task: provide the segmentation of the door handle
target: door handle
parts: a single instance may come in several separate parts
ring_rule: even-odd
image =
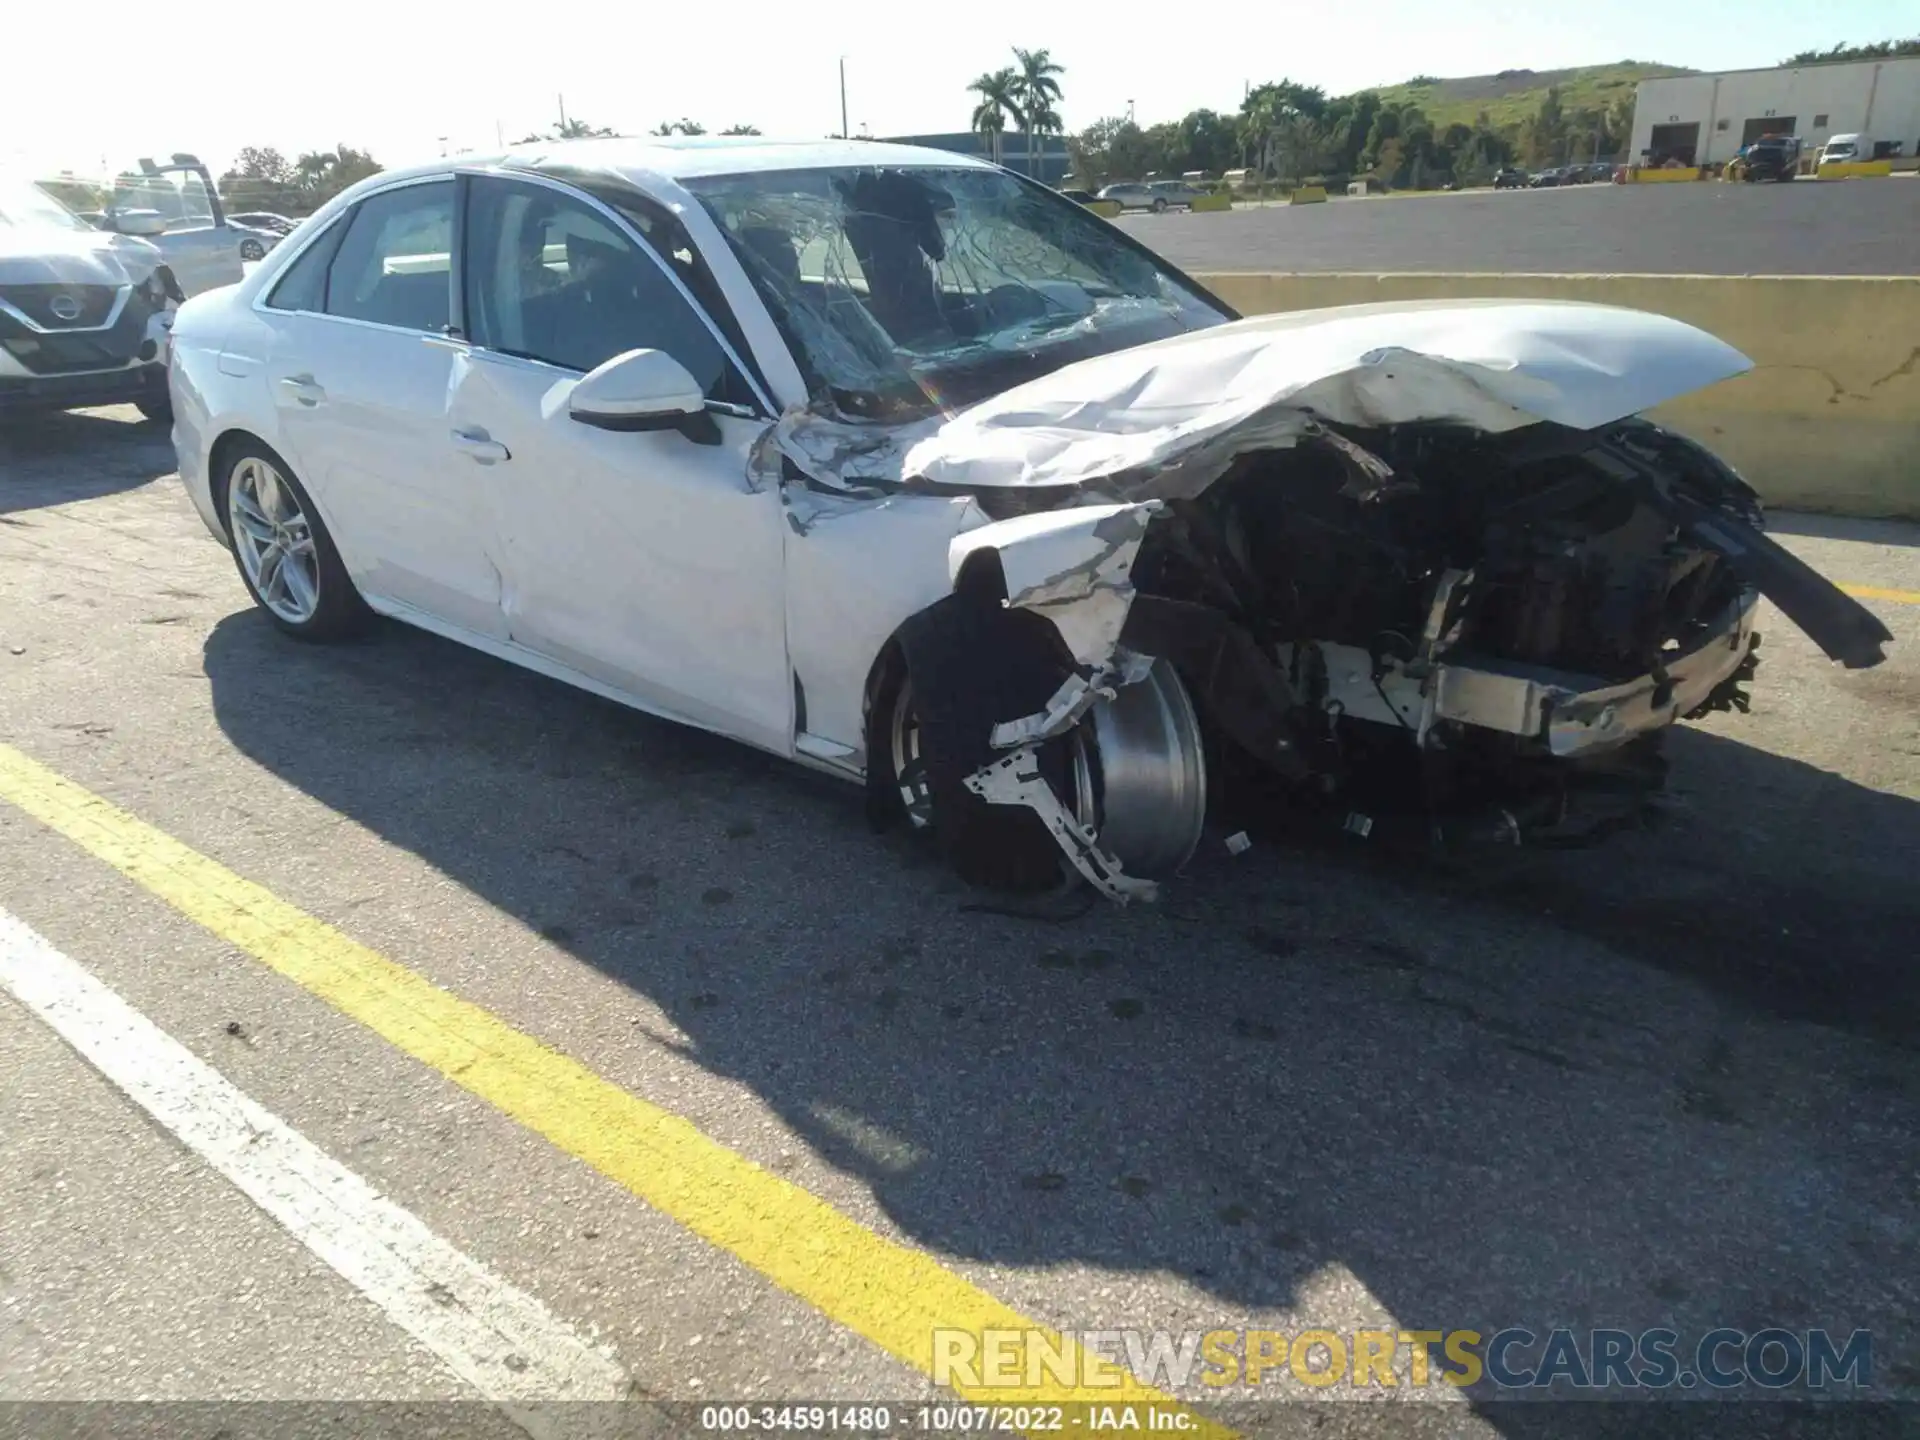
[[[299,403],[309,407],[318,406],[325,398],[325,391],[313,378],[309,373],[295,376],[283,377],[279,384]]]
[[[493,440],[483,428],[454,429],[450,435],[456,447],[477,463],[488,465],[511,459],[511,453],[505,445]]]

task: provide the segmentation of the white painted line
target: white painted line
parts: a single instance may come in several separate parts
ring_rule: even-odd
[[[535,1299],[455,1248],[250,1098],[12,914],[0,908],[0,985],[181,1142],[220,1173],[464,1380],[532,1434],[551,1428],[537,1407],[560,1401],[615,1401],[636,1393],[619,1363]]]

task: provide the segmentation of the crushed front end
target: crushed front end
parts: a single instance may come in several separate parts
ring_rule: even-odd
[[[1889,632],[1868,612],[1766,537],[1754,492],[1701,446],[1639,419],[1587,431],[1546,424],[1498,435],[1437,423],[1367,429],[1312,422],[1288,446],[1244,452],[1196,495],[1048,512],[1020,523],[1035,535],[1072,533],[1080,545],[1006,543],[1008,604],[1054,618],[1074,662],[1046,709],[995,731],[1002,753],[972,784],[995,803],[1031,805],[1042,784],[1008,754],[1064,733],[1158,660],[1172,667],[1200,717],[1212,810],[1238,826],[1257,805],[1314,815],[1360,836],[1394,824],[1445,844],[1473,838],[1517,844],[1577,840],[1634,815],[1664,780],[1661,736],[1679,719],[1745,706],[1758,658],[1758,602],[1766,594],[1834,658],[1851,667],[1877,664]],[[1151,891],[1124,873],[1121,846],[1100,847],[1099,806],[1081,797],[1079,825],[1061,822],[1070,805],[1048,805],[1041,815],[1081,874],[1116,900]]]

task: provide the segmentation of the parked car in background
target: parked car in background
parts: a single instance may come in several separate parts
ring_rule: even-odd
[[[1163,212],[1171,208],[1189,207],[1202,192],[1182,181],[1159,181],[1155,182],[1121,182],[1109,185],[1098,192],[1097,199],[1115,201],[1125,210],[1144,210]]]
[[[1534,174],[1528,183],[1530,188],[1539,188],[1556,187],[1566,183],[1566,172],[1564,168],[1557,167],[1543,170]]]
[[[123,213],[117,234],[94,229],[25,177],[0,176],[0,424],[25,412],[133,402],[151,420],[169,417],[165,364],[167,333],[183,295],[153,239],[164,229],[164,218],[152,212]]]
[[[1494,189],[1525,188],[1529,183],[1530,177],[1527,171],[1514,167],[1502,167],[1494,173],[1493,184]]]
[[[1098,197],[1092,192],[1078,188],[1061,190],[1059,193],[1078,204],[1087,205],[1097,203]]]
[[[1152,192],[1154,210],[1163,210],[1169,208],[1191,208],[1195,200],[1201,198],[1206,192],[1194,185],[1183,180],[1150,182],[1148,189]]]
[[[298,226],[298,220],[271,212],[229,212],[228,219],[231,223],[252,229],[270,231],[283,238],[291,233]]]
[[[285,232],[244,223],[234,216],[228,216],[228,226],[237,235],[240,258],[245,262],[259,261],[285,237]]]
[[[1872,146],[1870,138],[1862,134],[1850,133],[1830,136],[1818,156],[1818,164],[1845,163],[1871,158]]]
[[[382,613],[645,711],[726,735],[863,787],[875,822],[925,828],[971,881],[1039,889],[1076,875],[1116,901],[1147,898],[1194,853],[1211,809],[1322,816],[1330,828],[1492,840],[1564,838],[1661,776],[1660,736],[1682,716],[1745,708],[1761,595],[1848,667],[1877,665],[1890,634],[1875,616],[1766,536],[1754,491],[1700,444],[1635,413],[1750,370],[1746,356],[1678,319],[1624,309],[1515,299],[1361,305],[1241,319],[1190,277],[1080,207],[984,160],[883,142],[566,141],[385,172],[336,197],[237,286],[190,300],[176,321],[172,384],[180,481],[271,624],[300,639],[334,639]]]
[[[1739,159],[1741,179],[1750,182],[1773,182],[1790,181],[1795,178],[1802,151],[1801,142],[1795,137],[1774,135],[1761,137],[1745,148]]]

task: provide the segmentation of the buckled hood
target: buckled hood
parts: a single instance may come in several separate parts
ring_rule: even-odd
[[[1323,420],[1363,427],[1446,421],[1496,434],[1544,421],[1583,430],[1596,428],[1751,369],[1751,360],[1705,331],[1666,317],[1627,309],[1571,302],[1487,299],[1361,305],[1262,316],[1078,362],[965,410],[910,446],[902,461],[903,476],[954,489],[1088,484],[1128,499],[1197,494],[1245,451],[1287,445]]]

